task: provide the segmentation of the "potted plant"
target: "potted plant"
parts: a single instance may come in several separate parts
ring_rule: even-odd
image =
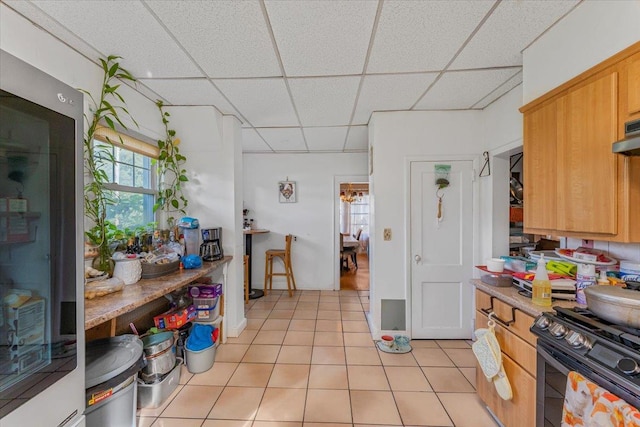
[[[175,138],[176,132],[169,127],[169,120],[170,114],[163,109],[163,102],[157,99],[156,103],[161,115],[162,122],[165,128],[165,139],[158,140],[159,156],[157,161],[158,185],[158,193],[156,201],[153,208],[154,213],[160,209],[169,215],[167,222],[169,228],[173,228],[177,220],[171,214],[176,213],[186,214],[186,209],[188,202],[182,191],[182,183],[189,181],[183,166],[186,161],[186,157],[180,153],[179,146],[180,142],[180,138]]]
[[[98,255],[94,260],[93,267],[102,271],[113,272],[113,267],[111,242],[115,240],[118,233],[117,227],[106,218],[107,208],[117,202],[104,185],[110,181],[104,167],[106,163],[114,160],[112,154],[107,148],[98,146],[94,147],[93,140],[96,132],[100,126],[106,126],[115,131],[116,123],[126,130],[126,126],[119,115],[123,114],[137,124],[125,107],[125,101],[118,91],[121,85],[116,81],[121,80],[135,81],[134,77],[125,69],[119,66],[119,56],[110,55],[105,59],[99,58],[103,69],[103,77],[99,99],[94,98],[90,92],[80,89],[90,100],[90,115],[85,115],[87,129],[84,139],[84,158],[85,170],[90,179],[84,186],[84,200],[85,216],[94,224],[85,234],[88,240],[98,248]],[[113,105],[119,103],[123,105]]]

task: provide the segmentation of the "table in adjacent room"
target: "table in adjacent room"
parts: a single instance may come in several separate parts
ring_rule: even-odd
[[[264,292],[258,289],[254,290],[252,288],[252,264],[253,260],[251,251],[252,241],[252,236],[255,234],[262,234],[269,233],[271,230],[263,229],[249,229],[243,231],[245,238],[245,255],[249,256],[248,274],[249,294],[249,299],[255,299],[264,296]]]

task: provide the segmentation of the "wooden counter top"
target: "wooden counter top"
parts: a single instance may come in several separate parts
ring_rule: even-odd
[[[534,317],[538,316],[545,311],[553,311],[553,306],[558,306],[566,308],[578,307],[587,307],[574,301],[560,300],[554,300],[551,307],[542,307],[533,304],[531,299],[518,294],[518,290],[514,287],[497,287],[485,284],[479,279],[472,279],[471,284],[480,290],[508,304],[521,310],[521,311]]]
[[[211,262],[203,262],[203,267],[196,269],[185,269],[163,276],[151,279],[143,279],[131,285],[127,285],[122,291],[85,301],[85,331],[117,317],[182,287],[199,278],[209,274],[232,260],[232,256],[225,256],[222,260]]]

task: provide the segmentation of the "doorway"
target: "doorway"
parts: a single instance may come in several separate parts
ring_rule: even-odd
[[[368,246],[369,236],[369,190],[368,175],[356,175],[352,176],[334,176],[334,246],[335,250],[334,263],[334,290],[346,289],[369,290]],[[344,253],[342,243],[349,249]]]
[[[369,291],[369,266],[368,253],[369,231],[369,183],[349,182],[340,184],[339,202],[340,210],[340,229],[343,245],[341,253],[340,284],[340,290]]]

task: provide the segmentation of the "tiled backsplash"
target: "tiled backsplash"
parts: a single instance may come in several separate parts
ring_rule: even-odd
[[[604,251],[613,258],[619,260],[628,260],[636,262],[640,262],[640,243],[620,243],[604,241],[594,241],[594,248]],[[582,246],[583,241],[581,239],[567,238],[567,248],[576,248]]]

